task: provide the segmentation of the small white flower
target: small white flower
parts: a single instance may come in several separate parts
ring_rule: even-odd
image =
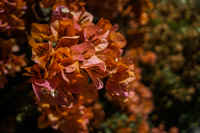
[[[66,8],[62,8],[61,11],[63,13],[69,13],[69,10]]]
[[[50,92],[51,96],[54,98],[58,97],[59,91],[54,89],[53,88]]]
[[[51,92],[50,91],[48,88],[44,87],[43,86],[40,90],[40,91],[43,95],[47,95]]]

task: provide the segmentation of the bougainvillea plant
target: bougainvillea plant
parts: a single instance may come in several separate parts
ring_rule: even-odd
[[[45,103],[49,106],[55,106],[64,111],[66,115],[61,115],[65,120],[65,121],[69,119],[66,112],[71,110],[71,108],[77,108],[82,116],[84,113],[84,109],[80,109],[80,96],[83,99],[88,99],[88,97],[94,97],[98,90],[102,89],[105,85],[101,80],[107,78],[105,87],[109,95],[116,98],[119,102],[124,102],[130,92],[129,89],[129,84],[136,78],[133,71],[134,67],[132,60],[128,58],[121,58],[122,52],[123,52],[122,48],[126,45],[126,41],[122,34],[115,32],[119,29],[117,24],[113,25],[108,20],[101,18],[97,24],[92,23],[93,17],[89,12],[86,12],[84,8],[79,12],[74,12],[63,6],[58,6],[53,12],[50,24],[41,24],[33,23],[31,33],[32,38],[30,39],[29,43],[32,49],[32,59],[35,63],[33,66],[25,68],[28,72],[23,75],[31,76],[29,81],[32,82],[32,86],[36,96],[37,96],[37,103]],[[92,115],[88,115],[88,119],[92,117]],[[77,119],[75,114],[74,119]],[[52,122],[52,119],[48,120]],[[59,119],[57,121],[61,120],[63,119]]]

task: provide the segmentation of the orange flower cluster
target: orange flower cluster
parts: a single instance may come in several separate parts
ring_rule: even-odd
[[[88,77],[88,80],[92,82],[98,90],[103,88],[103,83],[101,79],[109,77],[106,84],[108,92],[112,95],[120,97],[120,96],[127,97],[129,90],[127,86],[130,82],[134,80],[133,65],[130,64],[133,62],[128,62],[121,59],[122,49],[126,44],[125,38],[118,31],[118,25],[113,25],[107,20],[102,18],[96,25],[92,23],[93,17],[91,13],[84,11],[76,12],[70,11],[66,6],[58,6],[53,12],[53,13],[50,25],[33,23],[31,32],[32,38],[29,43],[32,48],[32,60],[36,63],[34,66],[25,68],[28,72],[23,75],[31,76],[32,85],[35,93],[38,98],[37,103],[41,101],[54,105],[69,105],[77,102],[81,91],[85,83],[85,78]],[[114,88],[118,84],[119,88]],[[91,84],[89,81],[87,84]]]
[[[41,115],[38,119],[38,127],[41,129],[51,126],[54,130],[58,130],[64,133],[85,133],[89,132],[88,126],[89,128],[90,126],[90,131],[93,127],[96,128],[100,125],[100,121],[101,122],[104,115],[104,113],[100,104],[99,103],[95,103],[88,107],[85,107],[86,102],[85,101],[84,97],[80,96],[79,101],[75,104],[73,104],[67,107],[62,105],[61,106],[57,105],[55,106],[45,103],[40,103],[38,106],[38,110],[42,113]]]
[[[40,103],[38,107],[40,112],[43,114],[38,118],[38,127],[41,128],[45,128],[50,125],[53,129],[57,130],[58,129],[64,133],[71,133],[88,132],[88,130],[87,125],[89,124],[89,120],[91,120],[92,119],[94,115],[92,111],[92,107],[86,108],[88,107],[83,106],[84,102],[84,98],[82,97],[80,97],[78,102],[75,104],[70,105],[69,107],[63,106],[53,106],[46,103]]]
[[[99,105],[98,98],[98,94],[96,90],[96,88],[94,84],[88,84],[86,78],[85,79],[83,85],[83,87],[80,93],[80,96],[77,103],[73,103],[69,106],[67,107],[64,105],[51,105],[47,103],[41,101],[38,105],[38,109],[41,113],[41,115],[38,119],[38,127],[42,129],[42,128],[46,128],[47,126],[51,126],[54,130],[58,130],[64,133],[69,133],[73,132],[76,133],[82,132],[86,133],[96,128],[100,128],[101,122],[103,121],[105,113],[104,112],[100,103]]]
[[[22,19],[21,18],[23,14],[25,14],[24,10],[26,9],[26,2],[25,2],[22,0],[1,0],[0,3],[0,31],[2,31],[4,32],[8,30],[18,29],[19,30],[23,30],[25,29],[24,24],[24,20]]]
[[[21,68],[26,66],[26,62],[25,55],[18,56],[13,53],[19,51],[19,48],[17,44],[15,44],[15,39],[12,39],[6,40],[2,38],[0,38],[0,56],[0,88],[4,88],[4,84],[8,83],[7,82],[7,80],[6,75],[8,74],[12,76],[15,76],[15,72],[17,72],[21,71]]]

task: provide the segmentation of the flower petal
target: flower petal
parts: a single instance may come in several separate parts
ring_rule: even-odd
[[[95,85],[97,89],[98,90],[103,88],[103,83],[98,77],[93,74],[91,70],[87,68],[88,69],[85,69],[88,73],[90,77]]]
[[[87,68],[96,66],[103,70],[104,71],[106,71],[106,67],[104,62],[95,55],[93,56],[87,60],[82,63],[81,68],[87,69],[85,68]]]
[[[95,47],[95,51],[98,51],[96,52],[104,50],[108,45],[108,41],[105,39],[100,39],[100,41],[96,41],[98,42],[94,43]]]
[[[84,61],[85,61],[85,57],[86,58],[92,57],[95,53],[95,49],[92,43],[92,41],[86,41],[86,42],[76,45],[75,45],[71,47],[70,48],[73,60]]]
[[[66,67],[65,68],[66,72],[69,73],[73,72],[79,69],[79,62],[77,61],[76,60],[73,64]]]
[[[121,33],[117,32],[118,33],[111,33],[110,35],[110,39],[112,43],[111,45],[116,46],[119,48],[122,48],[126,45],[127,41],[126,40]]]
[[[33,23],[31,27],[31,35],[32,37],[38,39],[36,38],[48,40],[50,37],[51,39],[51,34],[49,25],[47,24],[41,24]]]

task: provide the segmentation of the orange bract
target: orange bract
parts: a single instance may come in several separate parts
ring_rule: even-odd
[[[90,108],[86,108],[81,104],[91,104],[95,103],[98,97],[97,90],[104,88],[103,78],[109,77],[106,86],[107,92],[118,99],[122,104],[128,96],[130,91],[129,89],[129,85],[135,78],[133,70],[133,64],[131,60],[123,59],[120,57],[122,53],[121,49],[126,45],[126,41],[122,34],[116,32],[118,29],[118,25],[113,25],[107,20],[102,18],[96,26],[92,21],[94,17],[83,8],[81,12],[74,12],[63,6],[58,6],[53,13],[50,25],[44,24],[32,24],[32,30],[31,32],[32,38],[29,42],[32,49],[32,60],[36,63],[34,66],[25,68],[28,72],[23,75],[31,76],[30,80],[32,83],[33,89],[37,98],[37,103],[45,103],[56,107],[55,111],[49,108],[41,112],[44,114],[39,118],[40,128],[43,128],[49,125],[56,129],[59,128],[64,132],[87,132],[87,128],[88,120],[93,117],[92,111]],[[97,108],[97,103],[93,111],[103,117],[104,114],[101,110],[101,108]],[[99,120],[93,119],[95,126],[103,119]],[[65,124],[70,122],[71,125]]]

